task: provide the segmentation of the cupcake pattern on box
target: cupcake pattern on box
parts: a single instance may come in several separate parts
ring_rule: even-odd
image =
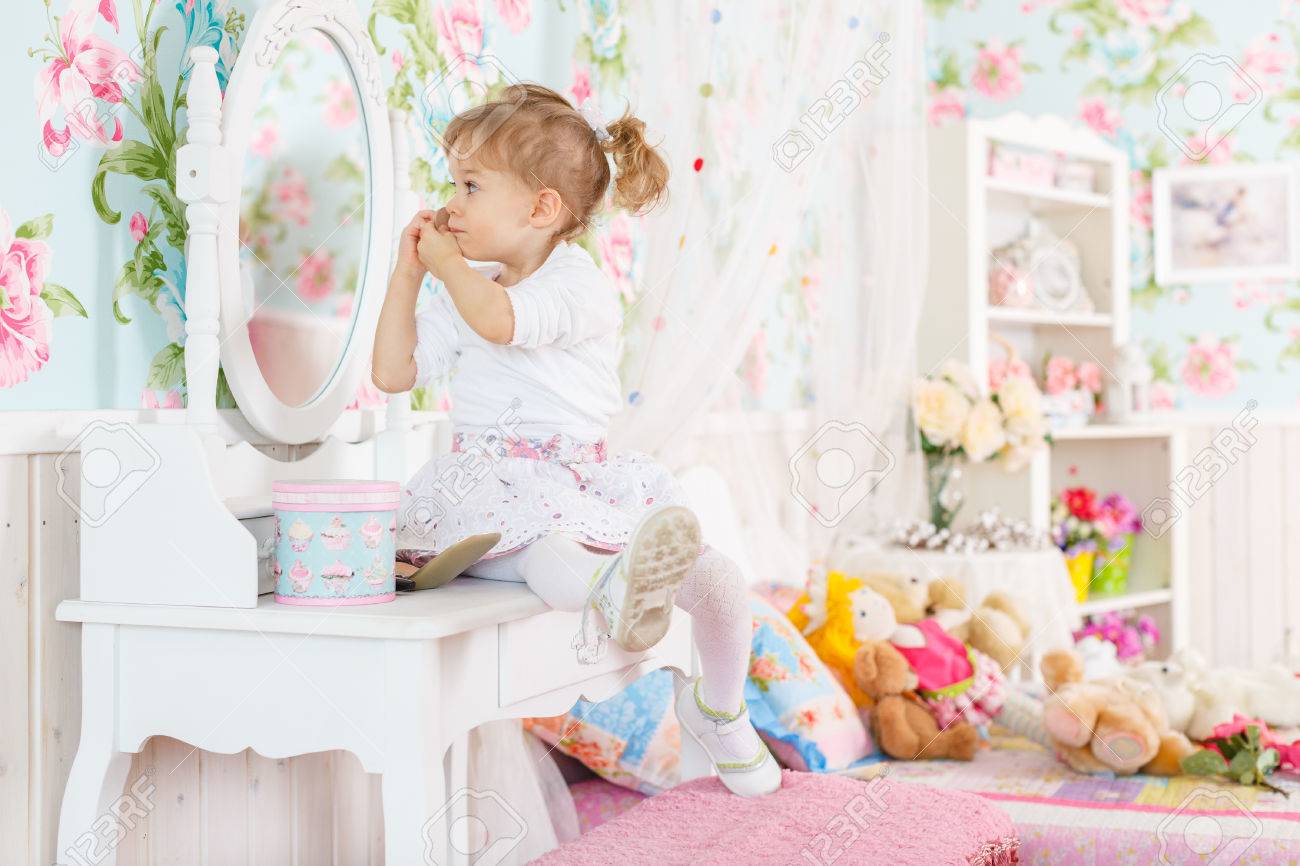
[[[286,601],[333,603],[392,595],[395,590],[393,568],[397,521],[392,511],[354,511],[350,512],[285,511],[276,515],[277,530],[281,526],[274,555],[277,596]]]

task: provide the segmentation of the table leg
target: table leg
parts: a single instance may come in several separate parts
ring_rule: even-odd
[[[121,828],[133,815],[122,812],[123,805],[136,814],[141,804],[120,803],[133,755],[118,750],[115,724],[117,693],[113,644],[116,626],[100,624],[85,624],[82,633],[82,722],[78,748],[63,795],[58,826],[56,855],[59,866],[80,866],[91,863],[101,866],[114,866]]]
[[[452,866],[468,866],[472,842],[469,837],[470,822],[462,819],[468,816],[469,798],[462,796],[454,799],[448,812],[448,819],[450,823],[448,841],[448,863]],[[470,733],[466,732],[452,741],[448,749],[446,764],[446,789],[449,795],[468,789],[468,744]]]
[[[450,817],[443,757],[446,749],[442,734],[437,701],[441,687],[439,652],[436,642],[387,641],[386,689],[391,717],[381,781],[385,842],[385,863],[391,866],[446,866]]]

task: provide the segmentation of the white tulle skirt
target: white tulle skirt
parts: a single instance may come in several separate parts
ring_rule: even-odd
[[[488,532],[501,532],[500,540],[483,559],[509,554],[550,533],[566,533],[597,549],[622,550],[641,516],[650,508],[686,502],[684,490],[668,470],[643,451],[622,451],[607,455],[605,439],[587,443],[557,434],[547,439],[508,438],[490,431],[477,435],[454,433],[452,451],[432,459],[403,486],[398,515],[397,558],[418,565],[465,537]]]

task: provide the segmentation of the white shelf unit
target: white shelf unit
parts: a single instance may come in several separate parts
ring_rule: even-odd
[[[1086,129],[1072,126],[1059,117],[1012,114],[993,119],[971,120],[931,130],[929,160],[930,238],[929,284],[918,350],[920,371],[930,371],[947,358],[962,360],[982,379],[991,359],[1003,352],[993,335],[1001,336],[1038,374],[1045,352],[1061,352],[1078,360],[1093,359],[1105,370],[1115,370],[1117,348],[1129,340],[1129,201],[1127,156]],[[1049,525],[1051,496],[1067,486],[1088,485],[1102,493],[1121,491],[1142,507],[1168,494],[1170,484],[1186,461],[1181,432],[1156,425],[1096,424],[1053,433],[1054,444],[1018,474],[1008,474],[999,467],[975,465],[967,469],[967,504],[958,522],[993,504],[1044,529]],[[1015,237],[1031,214],[1079,249],[1082,281],[1095,306],[1091,312],[1000,307],[987,300],[991,251]],[[1080,609],[1085,615],[1132,608],[1153,615],[1162,630],[1159,656],[1186,644],[1186,520],[1157,535],[1143,532],[1134,546],[1129,593],[1118,597],[1092,597]],[[1036,186],[987,176],[991,149],[1000,144],[1048,152],[1092,164],[1096,181],[1092,192]]]

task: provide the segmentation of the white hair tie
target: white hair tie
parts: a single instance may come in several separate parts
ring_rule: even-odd
[[[604,142],[612,137],[607,128],[597,102],[590,97],[584,100],[577,110],[586,121],[596,135],[598,141]]]

